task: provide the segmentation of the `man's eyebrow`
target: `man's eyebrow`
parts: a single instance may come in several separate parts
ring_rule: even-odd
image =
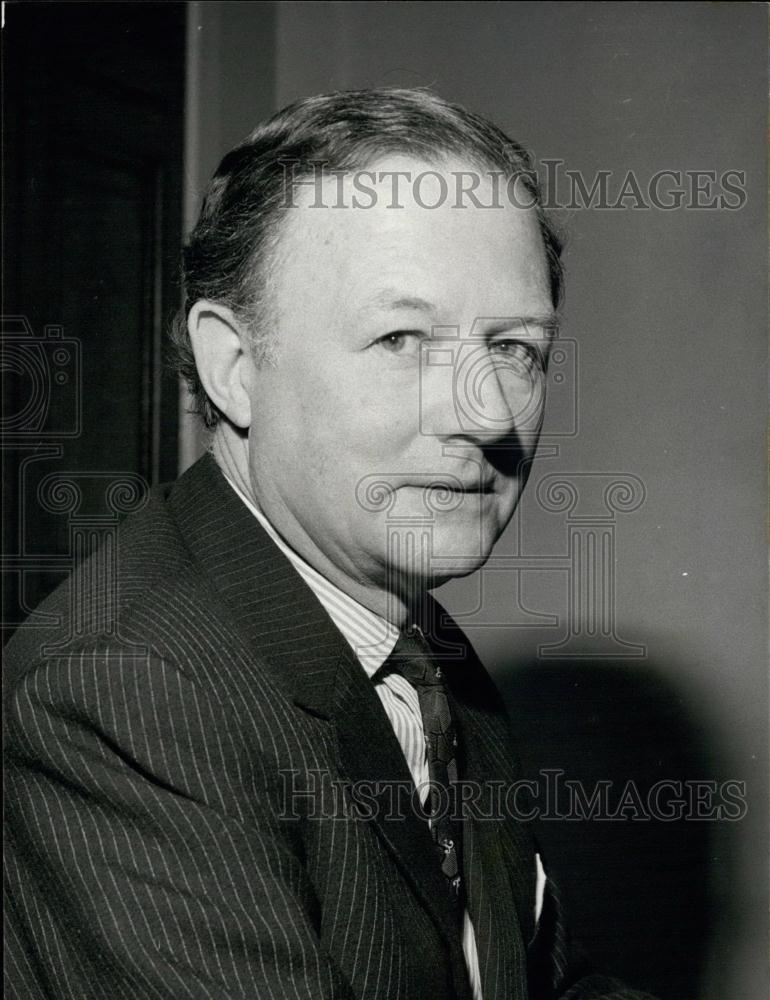
[[[495,317],[487,328],[486,333],[492,335],[508,331],[517,327],[539,327],[549,329],[558,329],[560,322],[558,314],[552,311],[544,314],[518,315],[507,317]]]
[[[366,301],[363,308],[378,308],[395,311],[401,309],[409,309],[422,312],[435,317],[439,312],[438,306],[422,297],[402,293],[392,289],[383,289]],[[559,316],[554,310],[541,314],[529,314],[488,317],[480,316],[479,321],[489,321],[490,325],[486,329],[486,334],[495,334],[523,326],[528,326],[555,329],[559,327]]]
[[[390,310],[411,309],[435,315],[439,310],[436,305],[418,296],[403,294],[396,290],[390,289],[385,289],[378,292],[364,303],[365,308],[376,307]]]

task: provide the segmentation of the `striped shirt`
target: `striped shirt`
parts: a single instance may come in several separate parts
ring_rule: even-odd
[[[404,754],[411,775],[424,803],[429,792],[429,772],[426,745],[417,690],[397,672],[381,672],[381,668],[394,648],[399,635],[398,627],[366,608],[324,577],[289,547],[255,505],[229,477],[225,477],[237,494],[257,519],[262,527],[314,593],[348,643],[367,674],[372,681]],[[466,909],[464,916],[462,944],[474,1000],[482,1000],[478,955],[472,922]],[[545,878],[539,857],[537,854],[537,888],[536,921],[540,916]]]

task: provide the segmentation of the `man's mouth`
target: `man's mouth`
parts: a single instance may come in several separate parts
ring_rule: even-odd
[[[447,487],[454,492],[470,494],[488,494],[494,492],[492,484],[468,484],[459,488],[453,487]]]
[[[490,494],[494,492],[494,479],[465,482],[457,478],[453,477],[445,480],[436,479],[429,482],[409,484],[418,489],[439,491],[448,493],[478,495]]]

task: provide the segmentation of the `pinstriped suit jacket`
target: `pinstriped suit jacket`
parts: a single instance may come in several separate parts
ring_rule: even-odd
[[[370,1000],[471,1000],[462,953],[426,827],[409,808],[394,818],[393,789],[410,785],[405,760],[371,683],[317,600],[206,457],[170,488],[161,489],[121,527],[117,557],[118,602],[94,559],[47,601],[44,610],[61,618],[58,630],[21,629],[10,643],[6,664],[7,978],[8,997],[131,1000],[263,998],[366,998]],[[533,922],[535,887],[534,850],[527,828],[510,820],[467,823],[464,864],[485,999],[642,997],[597,976],[574,984],[555,898],[548,893],[537,934]],[[509,783],[518,777],[502,704],[470,646],[465,661],[446,670],[457,709],[465,778]],[[350,782],[369,782],[363,810],[351,800]],[[447,642],[467,642],[450,621],[441,633]]]

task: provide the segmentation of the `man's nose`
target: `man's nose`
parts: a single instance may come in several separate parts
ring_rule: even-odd
[[[524,437],[537,432],[542,417],[543,389],[542,381],[533,372],[490,350],[485,342],[470,341],[440,348],[432,354],[426,351],[421,364],[421,424],[424,433],[447,438],[465,438],[481,444],[493,443],[516,432]]]

